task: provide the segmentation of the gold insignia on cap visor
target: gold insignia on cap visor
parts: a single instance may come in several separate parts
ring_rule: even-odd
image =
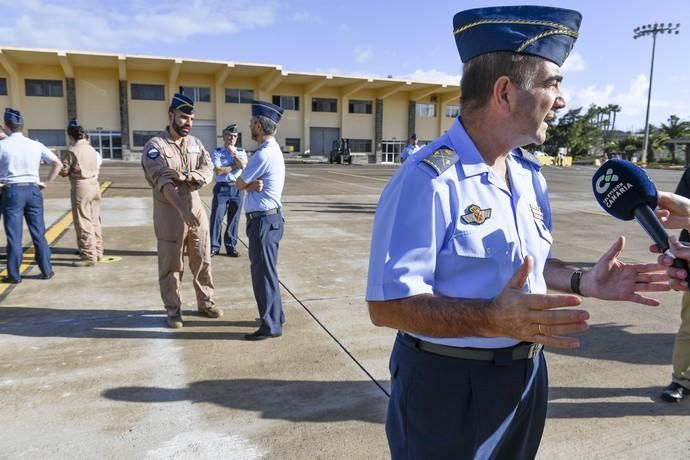
[[[176,109],[179,109],[183,107],[189,107],[193,109],[194,108],[193,105],[182,99],[176,96],[172,98],[174,99],[173,100],[179,101],[181,104],[177,106],[176,105]]]
[[[482,224],[491,217],[492,212],[491,208],[483,209],[478,205],[473,204],[468,207],[468,213],[460,217],[465,223],[469,224],[473,224],[480,225]]]

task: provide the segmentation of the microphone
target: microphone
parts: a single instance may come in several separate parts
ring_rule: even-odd
[[[613,159],[605,162],[594,174],[592,180],[592,185],[595,198],[601,207],[612,216],[622,220],[637,220],[661,252],[674,258],[673,266],[684,270],[690,274],[687,260],[677,258],[671,253],[668,241],[668,234],[654,212],[658,202],[658,195],[657,190],[653,182],[643,169],[632,163],[624,160]]]

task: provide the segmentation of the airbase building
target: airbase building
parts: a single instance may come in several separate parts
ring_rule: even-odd
[[[172,93],[181,92],[195,99],[195,119],[192,134],[200,138],[209,151],[222,143],[222,129],[230,123],[238,123],[240,128],[239,144],[250,151],[256,148],[248,129],[252,99],[268,100],[283,107],[285,111],[276,138],[286,155],[328,156],[334,142],[342,138],[348,139],[355,163],[399,163],[399,155],[411,133],[416,133],[420,144],[431,141],[447,130],[459,112],[459,85],[380,78],[285,71],[280,65],[255,64],[166,57],[157,57],[0,47],[0,108],[13,107],[24,113],[26,135],[56,150],[65,149],[67,144],[66,125],[75,116],[88,129],[92,145],[100,151],[105,159],[122,160],[139,160],[144,143],[167,125],[167,107]]]

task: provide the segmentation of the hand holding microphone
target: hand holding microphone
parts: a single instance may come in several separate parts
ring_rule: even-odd
[[[686,260],[675,257],[670,250],[669,237],[654,211],[657,206],[659,198],[655,185],[643,169],[627,161],[614,159],[606,162],[597,170],[592,179],[593,190],[595,197],[602,208],[611,215],[622,220],[637,220],[650,237],[661,253],[674,258],[673,266],[680,269],[685,270],[686,276],[690,271]]]

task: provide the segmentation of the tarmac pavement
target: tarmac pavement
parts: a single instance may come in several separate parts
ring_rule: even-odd
[[[372,220],[378,196],[395,168],[386,166],[288,165],[284,196],[285,234],[280,247],[279,272],[287,321],[282,338],[253,343],[242,338],[258,326],[246,248],[240,248],[241,258],[213,257],[215,300],[226,314],[215,320],[197,315],[190,278],[183,279],[184,329],[168,330],[158,290],[151,193],[138,164],[111,162],[102,167],[101,181],[110,183],[103,195],[102,217],[106,252],[104,261],[93,268],[74,268],[75,232],[62,219],[69,221],[69,182],[61,178],[45,191],[46,226],[53,226],[55,278],[40,281],[37,267],[29,267],[20,285],[0,285],[0,459],[388,459],[384,425],[389,380],[387,363],[395,332],[370,325],[364,297]],[[670,380],[673,339],[679,323],[680,293],[670,292],[657,296],[665,302],[660,308],[585,299],[583,305],[591,312],[590,330],[581,337],[582,347],[574,351],[547,350],[551,387],[548,420],[538,459],[682,459],[690,457],[690,431],[685,427],[690,401],[672,404],[659,401],[659,392]],[[616,221],[599,209],[590,192],[593,167],[544,168],[550,187],[555,225],[553,254],[564,260],[585,265],[594,262],[621,233],[628,239],[622,258],[629,261],[653,261],[646,235],[636,223]],[[649,170],[659,189],[674,190],[681,171]],[[201,193],[210,207],[211,186]],[[247,243],[242,217],[240,239]]]

